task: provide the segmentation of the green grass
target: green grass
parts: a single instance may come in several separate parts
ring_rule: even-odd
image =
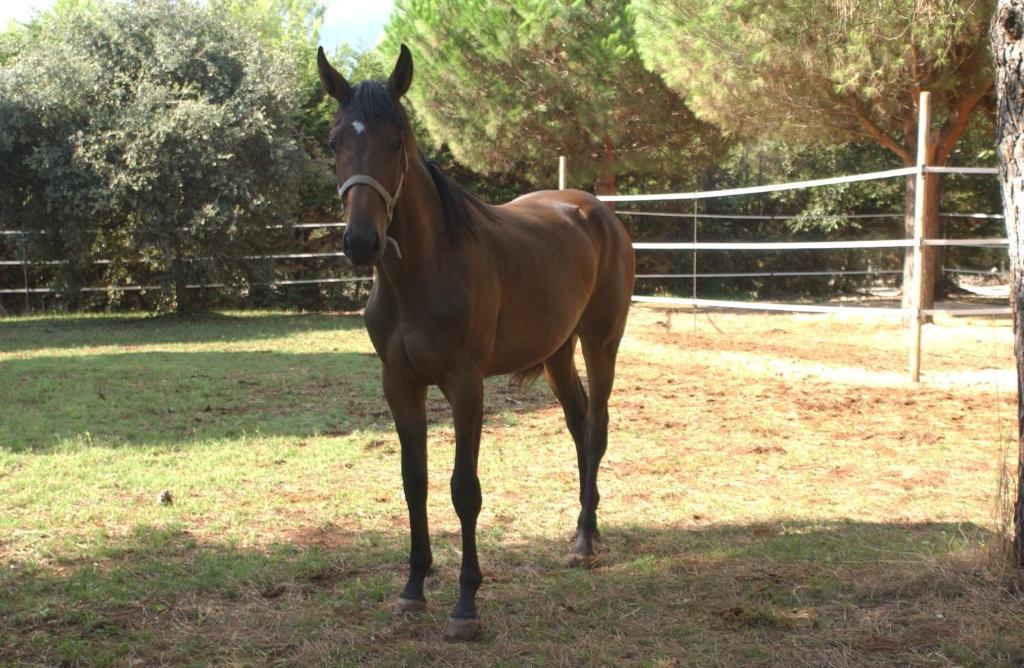
[[[232,313],[189,320],[135,316],[34,317],[0,320],[0,665],[525,665],[781,665],[1018,665],[1024,661],[1024,609],[1019,578],[995,555],[1002,539],[996,498],[1015,410],[1006,324],[981,322],[926,327],[925,385],[913,388],[899,377],[904,353],[898,327],[786,316],[716,316],[714,323],[680,318],[674,329],[661,311],[635,309],[623,349],[612,413],[612,442],[602,471],[601,562],[592,572],[569,568],[568,555],[578,489],[571,443],[546,386],[513,392],[500,378],[489,382],[480,471],[485,500],[478,535],[485,582],[479,598],[485,635],[475,644],[445,644],[438,630],[456,594],[460,542],[447,488],[453,449],[449,412],[438,392],[430,393],[430,515],[437,572],[428,579],[429,612],[406,618],[391,609],[405,576],[407,533],[396,440],[379,387],[379,368],[358,316]],[[171,491],[173,505],[157,503],[161,490]]]

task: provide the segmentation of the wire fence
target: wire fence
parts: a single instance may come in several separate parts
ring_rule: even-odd
[[[901,238],[839,241],[679,242],[637,242],[632,245],[638,251],[745,251],[768,252],[813,250],[918,249],[923,247],[1004,248],[1009,244],[1004,238],[930,239]],[[821,179],[702,192],[604,196],[599,197],[602,201],[620,203],[645,202],[692,201],[754,195],[932,173],[974,175],[995,175],[997,169],[984,167],[921,166]],[[818,313],[852,313],[905,317],[915,309],[885,307],[837,306],[701,299],[695,294],[690,297],[635,295],[633,301],[697,307]],[[684,279],[817,276],[896,275],[904,273],[899,270],[866,270],[802,271],[653,273],[637,275],[638,279]],[[867,218],[904,217],[903,213],[890,213],[819,216],[679,213],[618,210],[620,216],[651,216],[698,220],[702,219],[762,221],[841,217],[846,218]],[[943,314],[960,316],[1009,314],[1009,307],[985,308],[927,309],[925,315]],[[982,213],[942,213],[941,216],[985,220],[1003,219],[1003,215]],[[968,275],[1005,276],[1003,271],[944,268],[943,272]]]
[[[877,240],[808,242],[637,242],[632,245],[639,251],[673,250],[680,251],[766,251],[913,248],[914,239]],[[708,279],[867,276],[897,276],[904,272],[893,269],[839,269],[814,271],[763,271],[664,273],[640,273],[638,279]],[[642,216],[690,219],[753,221],[781,221],[799,218],[806,220],[837,216],[758,215],[740,214],[700,214],[619,210],[619,216]],[[373,276],[353,276],[279,280],[253,284],[267,287],[371,282]],[[1007,239],[924,239],[923,246],[1002,248],[1007,246]],[[248,260],[282,260],[343,259],[343,252],[295,252],[242,256]],[[111,285],[79,287],[80,292],[123,292],[160,290],[165,286],[153,285]],[[67,260],[22,259],[0,259],[0,267],[60,266],[67,264]],[[265,226],[269,229],[343,229],[346,223],[338,221]],[[18,287],[0,287],[0,294],[51,294],[62,289],[22,285]],[[1006,270],[986,269],[942,268],[944,273],[964,275],[1006,277]],[[844,214],[837,217],[852,219],[903,218],[905,214],[894,212],[873,214]],[[1002,215],[977,213],[940,213],[944,217],[978,219],[1002,219]],[[811,187],[824,184],[854,182],[863,174],[811,182]],[[187,289],[215,289],[227,287],[225,283],[189,283]],[[750,308],[728,300],[713,300],[718,308]],[[772,186],[746,189],[751,192],[775,192],[783,183]],[[33,233],[19,230],[0,230],[0,235],[23,236]],[[96,266],[111,265],[111,259],[98,258],[90,261]],[[971,314],[958,308],[949,312],[957,314]],[[958,173],[955,168],[944,168],[943,173]],[[617,196],[615,201],[630,201],[627,196]],[[977,174],[977,167],[961,173]],[[653,201],[654,195],[645,195],[645,201]],[[679,303],[694,305],[692,298]],[[805,305],[794,305],[794,309],[805,309]]]
[[[22,285],[16,287],[0,286],[0,295],[47,295],[63,293],[72,290],[83,293],[117,293],[165,291],[169,286],[154,283],[146,284],[83,286],[71,289],[56,287],[42,287],[30,285],[27,273],[22,273]],[[352,284],[372,282],[373,276],[323,276],[315,278],[284,278],[276,280],[248,283],[252,287],[264,287],[271,288],[295,286]],[[284,252],[240,256],[232,259],[259,261],[308,260],[343,260],[345,256],[343,252]],[[65,259],[32,259],[27,257],[23,242],[21,246],[21,257],[16,259],[6,258],[0,259],[0,267],[60,267],[70,263]],[[335,230],[344,228],[347,223],[340,221],[265,225],[266,230],[291,229],[295,231],[321,229]],[[184,287],[190,290],[215,290],[233,287],[224,282],[200,283],[189,282]],[[0,237],[26,238],[34,234],[45,234],[45,230],[20,230],[2,229]],[[95,258],[88,262],[99,267],[113,265],[112,259]],[[348,264],[342,261],[341,270],[348,270]]]
[[[905,212],[799,215],[707,213],[697,211],[698,201],[752,196],[912,176],[917,179],[918,196],[923,196],[926,174],[989,176],[998,173],[995,168],[979,167],[929,166],[921,157],[915,166],[850,175],[711,191],[602,196],[598,199],[611,203],[694,202],[693,212],[672,212],[641,210],[618,210],[619,216],[692,220],[693,241],[639,241],[632,245],[637,252],[691,252],[691,272],[685,273],[668,271],[640,273],[638,280],[689,279],[693,282],[690,297],[636,294],[633,301],[683,306],[811,313],[839,313],[889,317],[907,317],[919,323],[922,315],[1008,315],[1010,307],[990,308],[923,309],[920,303],[905,307],[841,306],[700,298],[697,279],[727,279],[872,276],[880,277],[904,274],[901,270],[870,267],[865,269],[781,270],[698,272],[698,253],[717,252],[781,253],[799,251],[907,250],[914,255],[916,281],[922,273],[919,264],[924,247],[991,249],[1007,248],[1006,238],[973,238],[957,239],[923,238],[923,205],[915,206],[915,231],[914,238],[872,239],[821,241],[699,241],[699,221],[746,222],[841,219],[856,220],[904,218]],[[28,267],[54,267],[68,263],[61,259],[34,259],[27,257],[25,240],[31,231],[0,229],[0,237],[19,239],[20,258],[0,258],[0,267],[21,267],[22,286],[0,286],[0,295],[21,294],[27,296],[60,292],[62,288],[29,285]],[[369,276],[288,277],[249,285],[271,287],[360,283],[374,280]],[[233,258],[256,261],[342,260],[343,252],[320,251],[316,252],[279,252]],[[82,292],[141,292],[167,289],[159,284],[83,286],[75,289]],[[340,230],[346,225],[342,220],[270,225],[266,229],[305,231],[317,229]],[[940,269],[950,275],[1004,277],[1005,270],[955,267]],[[1003,219],[1001,214],[949,212],[938,214],[942,217],[983,221]],[[188,283],[186,289],[219,289],[229,287],[226,283]],[[110,259],[97,258],[91,262],[97,266],[113,264]],[[928,127],[928,119],[922,117],[920,128]],[[923,93],[921,110],[923,114],[927,105]],[[919,287],[903,285],[904,289],[919,291]],[[926,131],[918,143],[927,144]],[[564,176],[564,160],[559,164]]]
[[[918,155],[916,166],[851,175],[712,191],[651,194],[600,196],[601,200],[611,203],[694,202],[693,214],[673,214],[693,219],[693,242],[641,242],[633,245],[637,251],[690,251],[692,255],[692,293],[690,297],[652,295],[634,295],[633,301],[681,306],[787,312],[856,314],[871,317],[907,318],[911,327],[909,365],[911,379],[916,383],[920,377],[921,327],[924,317],[939,315],[976,316],[1009,315],[1010,307],[941,309],[924,307],[923,258],[925,247],[1004,248],[1009,244],[1006,238],[944,239],[924,238],[926,174],[989,176],[999,173],[995,168],[979,167],[931,166],[927,164],[930,136],[930,95],[924,91],[919,98]],[[912,238],[842,241],[699,242],[698,225],[702,215],[697,210],[697,201],[758,195],[904,177],[915,176],[914,234]],[[698,252],[732,252],[739,251],[772,252],[839,250],[901,249],[912,251],[912,284],[902,286],[910,299],[910,307],[847,306],[705,299],[698,296]],[[968,213],[947,215],[985,220],[997,218],[997,214]],[[641,211],[619,211],[619,215],[660,216],[659,212]],[[749,215],[741,217],[728,216],[736,220],[770,220],[782,218]]]

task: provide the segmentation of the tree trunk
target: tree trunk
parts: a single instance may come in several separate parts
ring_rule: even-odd
[[[599,167],[595,190],[597,195],[614,195],[616,186],[614,145],[613,147],[610,139],[606,137],[603,143],[602,159]]]
[[[995,70],[998,101],[996,131],[996,151],[1002,189],[1004,211],[1008,237],[1012,280],[1011,292],[1018,385],[1018,462],[1016,492],[1013,516],[1013,550],[1016,563],[1024,567],[1024,478],[1021,474],[1024,469],[1024,340],[1024,227],[1024,134],[1020,131],[1024,115],[1024,0],[999,0],[990,32]]]
[[[179,317],[184,317],[190,315],[194,312],[194,306],[188,286],[187,262],[180,257],[182,252],[180,244],[176,244],[171,264],[171,276],[174,289],[176,312]]]
[[[922,266],[923,270],[923,295],[921,308],[927,309],[933,308],[936,291],[936,285],[939,277],[941,258],[940,247],[927,246],[923,248]],[[939,201],[941,197],[940,174],[926,174],[927,185],[925,205],[924,234],[925,238],[938,238],[940,233],[939,216]],[[906,180],[905,211],[904,225],[906,238],[914,238],[916,175],[907,175]],[[904,261],[902,306],[909,309],[912,304],[911,292],[913,261],[913,249],[907,249]]]
[[[183,266],[181,261],[176,259],[174,263],[173,279],[175,294],[176,312],[179,317],[185,317],[191,313],[187,283],[185,279]]]

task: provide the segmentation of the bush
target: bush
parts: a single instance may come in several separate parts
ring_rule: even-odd
[[[248,292],[253,284],[273,278],[269,262],[252,262],[291,231],[267,229],[268,225],[296,219],[303,184],[324,178],[302,145],[297,114],[302,93],[296,50],[277,46],[243,22],[232,20],[227,8],[183,0],[135,0],[63,7],[32,25],[33,39],[10,40],[0,78],[0,227],[26,230],[31,257],[61,257],[63,264],[36,270],[47,285],[63,289],[69,304],[81,298],[77,288],[91,283],[160,285],[158,306],[186,312],[196,307],[203,292],[187,285],[224,282],[234,293]],[[109,260],[109,265],[95,265],[95,259]]]

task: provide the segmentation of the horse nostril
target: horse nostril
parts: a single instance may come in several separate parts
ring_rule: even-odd
[[[380,252],[381,247],[379,234],[375,234],[373,244],[373,253],[376,254]]]
[[[350,255],[350,251],[349,236],[347,232],[343,235],[342,242],[342,252],[346,255]]]

